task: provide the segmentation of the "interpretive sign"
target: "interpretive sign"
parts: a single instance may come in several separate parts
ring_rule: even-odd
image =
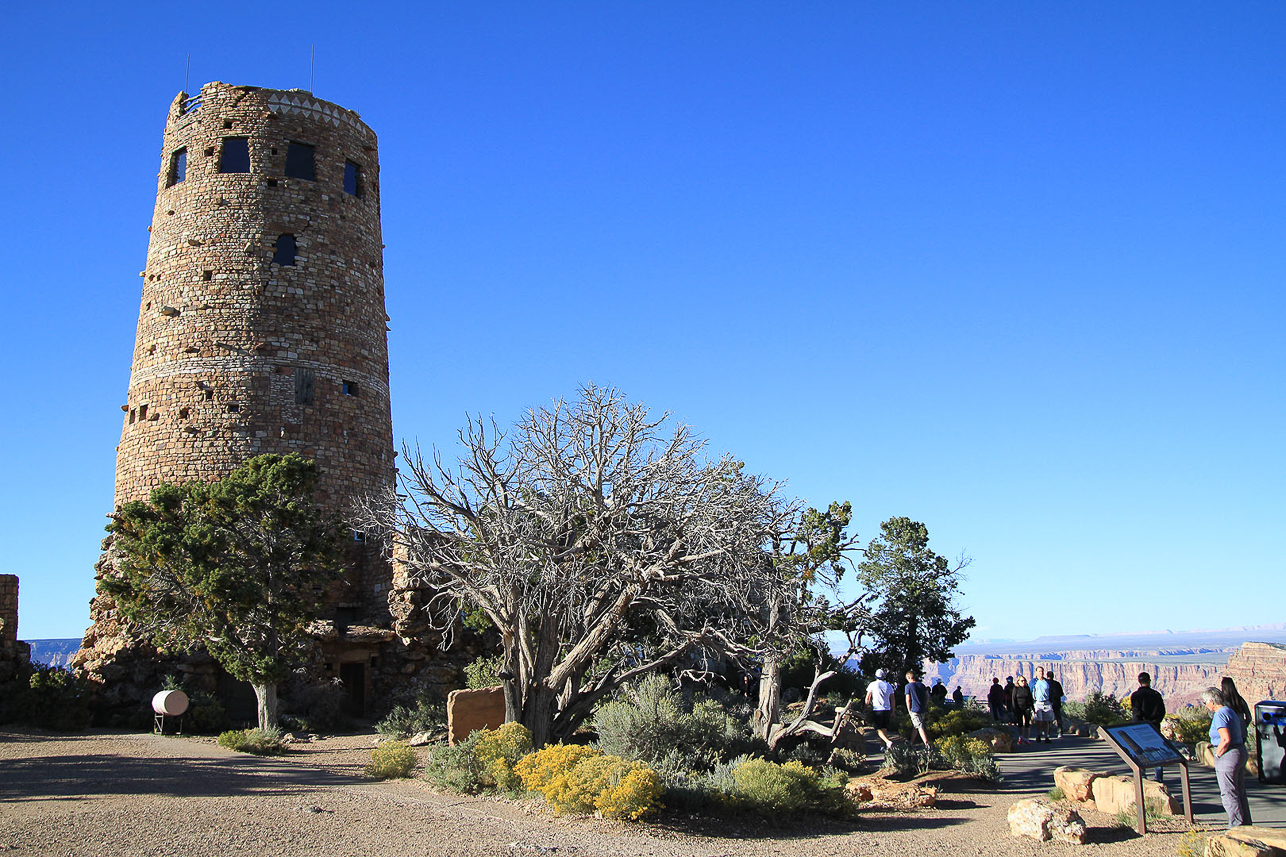
[[[1099,734],[1121,757],[1130,767],[1134,773],[1137,820],[1136,830],[1141,834],[1146,833],[1145,805],[1143,787],[1143,769],[1159,768],[1175,764],[1180,766],[1185,815],[1189,823],[1194,823],[1187,760],[1173,743],[1163,737],[1155,726],[1149,723],[1132,723],[1127,725],[1099,728]]]

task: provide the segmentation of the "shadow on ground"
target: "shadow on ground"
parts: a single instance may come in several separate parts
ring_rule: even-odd
[[[342,776],[283,760],[246,756],[215,758],[174,757],[146,758],[101,754],[85,755],[59,755],[6,761],[0,784],[0,802],[44,800],[79,800],[91,797],[142,795],[190,796],[281,795],[303,792],[319,786],[348,785],[363,781],[355,777]]]

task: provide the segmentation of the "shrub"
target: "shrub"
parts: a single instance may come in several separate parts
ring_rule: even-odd
[[[1103,726],[1116,725],[1124,722],[1128,719],[1121,703],[1113,694],[1104,694],[1100,691],[1094,691],[1085,702],[1081,716],[1086,722],[1096,725]]]
[[[817,772],[796,761],[778,764],[762,759],[751,759],[740,764],[732,772],[735,785],[734,797],[738,803],[763,813],[790,813],[808,810],[828,812],[840,811],[848,807],[841,790],[834,788],[834,783],[824,782]]]
[[[1055,786],[1047,791],[1047,796],[1050,801],[1056,802],[1064,800],[1066,796],[1064,791],[1060,786]]]
[[[1193,829],[1186,832],[1176,844],[1176,857],[1204,857],[1206,850],[1206,839],[1198,830]]]
[[[364,769],[367,775],[378,779],[403,778],[410,777],[418,763],[418,757],[415,750],[404,742],[395,740],[382,743],[372,751],[372,762]]]
[[[185,715],[184,725],[189,731],[201,734],[216,734],[226,729],[229,724],[224,704],[215,695],[202,691],[189,692],[189,707]]]
[[[867,761],[865,753],[858,749],[839,747],[832,751],[828,760],[829,764],[851,774],[865,770]]]
[[[345,708],[347,694],[342,682],[337,680],[320,683],[297,681],[290,684],[284,697],[282,707],[283,711],[282,720],[291,727],[302,731],[315,732],[331,732],[347,728],[349,721]]]
[[[267,729],[253,728],[249,729],[225,731],[218,736],[217,743],[230,750],[258,755],[282,755],[286,750],[283,731],[274,727]]]
[[[521,780],[514,771],[514,765],[533,750],[532,733],[520,723],[512,722],[502,725],[499,729],[483,732],[476,745],[475,755],[482,769],[482,781],[487,785],[493,785],[506,792],[517,792],[521,786]]]
[[[542,749],[526,756],[513,767],[526,790],[542,792],[556,779],[567,775],[581,759],[600,754],[595,750],[585,745],[548,745]]]
[[[427,692],[421,694],[412,706],[396,705],[376,725],[376,730],[381,734],[400,739],[406,739],[422,732],[432,732],[445,729],[446,719],[446,705],[436,693]]]
[[[989,713],[976,709],[963,708],[957,709],[945,710],[926,727],[931,738],[940,738],[966,734],[974,731],[994,725]]]
[[[485,731],[479,730],[470,734],[465,740],[454,746],[443,744],[434,746],[424,764],[424,779],[434,786],[458,793],[475,794],[484,788],[484,769],[476,753],[477,745],[484,735]]]
[[[593,725],[598,737],[597,747],[609,755],[641,760],[654,767],[674,772],[707,771],[719,762],[743,750],[749,736],[742,724],[715,701],[699,697],[690,702],[674,690],[666,676],[654,674],[623,690],[618,698],[601,706],[595,715]]]
[[[641,762],[632,762],[579,745],[551,745],[522,759],[514,768],[526,789],[540,792],[556,813],[569,812],[587,813],[597,811],[608,817],[636,820],[657,810],[663,789],[659,775]]]
[[[1176,715],[1167,716],[1165,720],[1172,725],[1174,731],[1175,739],[1181,743],[1194,744],[1208,740],[1212,717],[1208,710],[1189,706],[1181,709]]]
[[[466,687],[472,689],[478,689],[496,686],[502,684],[498,674],[502,670],[503,660],[503,655],[480,656],[465,667]]]
[[[995,782],[1001,782],[1002,776],[998,763],[996,763],[992,749],[986,742],[963,735],[954,735],[935,741],[930,763],[934,767],[940,766],[961,771],[969,775]]]
[[[659,775],[655,771],[645,767],[640,767],[629,771],[616,785],[602,791],[596,801],[596,806],[605,817],[627,820],[639,820],[660,808],[660,799],[664,791]]]
[[[48,666],[28,666],[21,671],[0,695],[0,722],[13,721],[53,731],[81,731],[90,724],[92,717],[89,705],[90,685],[70,670]]]
[[[907,742],[894,742],[885,752],[881,769],[889,770],[898,776],[915,776],[925,773],[930,769],[931,753],[925,747],[914,748]]]

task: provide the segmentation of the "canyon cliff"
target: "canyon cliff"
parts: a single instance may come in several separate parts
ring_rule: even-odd
[[[1118,698],[1127,697],[1138,687],[1137,677],[1140,672],[1148,672],[1152,677],[1152,686],[1162,693],[1170,710],[1185,704],[1195,704],[1200,693],[1208,686],[1217,685],[1224,672],[1225,653],[1211,653],[1210,663],[1173,663],[1152,653],[1109,651],[1035,652],[1029,655],[965,655],[945,663],[926,665],[926,681],[940,679],[951,690],[959,684],[965,694],[984,699],[993,677],[998,677],[1003,685],[1007,676],[1034,676],[1037,665],[1053,670],[1068,700],[1082,701],[1095,691],[1114,694]]]

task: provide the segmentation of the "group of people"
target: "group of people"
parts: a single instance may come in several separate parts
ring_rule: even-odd
[[[1245,786],[1245,776],[1252,712],[1230,677],[1223,677],[1220,688],[1210,687],[1200,697],[1212,717],[1209,737],[1222,802],[1229,819],[1229,827],[1252,824]],[[1038,666],[1030,685],[1024,676],[1008,677],[1005,686],[995,676],[986,698],[994,721],[1013,724],[1020,730],[1019,743],[1049,743],[1057,725],[1058,737],[1062,735],[1064,691],[1051,670]],[[902,692],[914,732],[926,746],[930,744],[925,719],[931,696],[940,704],[946,703],[946,687],[936,682],[932,691],[925,687],[912,669],[907,671]],[[875,680],[868,686],[865,703],[871,711],[876,733],[887,749],[894,741],[888,732],[899,695],[897,686],[886,680],[885,670],[878,669]],[[1146,671],[1137,674],[1138,688],[1129,696],[1133,722],[1150,723],[1159,731],[1166,714],[1165,698],[1151,686],[1151,676]],[[952,696],[957,705],[965,701],[959,685]],[[1164,767],[1155,768],[1154,775],[1158,782],[1163,781]],[[1035,739],[1031,739],[1031,725],[1035,725]]]
[[[1005,685],[1001,685],[998,677],[994,677],[986,696],[993,721],[1007,723],[1019,728],[1018,744],[1051,743],[1051,737],[1062,736],[1064,690],[1051,669],[1036,667],[1035,676],[1031,682],[1021,675],[1007,677]],[[1033,723],[1035,727],[1035,740],[1031,737]]]

